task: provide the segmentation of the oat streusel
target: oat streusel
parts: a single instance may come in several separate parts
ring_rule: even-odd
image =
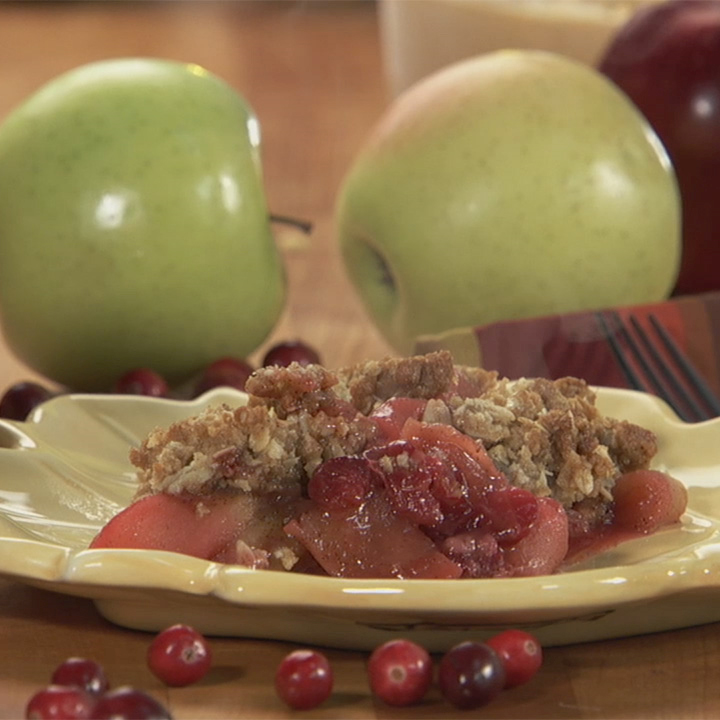
[[[359,454],[377,438],[377,427],[368,416],[385,401],[396,396],[428,399],[423,421],[451,425],[480,443],[511,483],[541,496],[555,498],[567,508],[586,500],[609,501],[614,480],[623,472],[647,468],[657,448],[654,433],[627,422],[603,417],[595,406],[595,394],[581,379],[507,379],[480,368],[454,367],[450,353],[438,352],[424,356],[368,362],[335,371],[318,366],[269,367],[257,370],[247,382],[248,406],[238,408],[210,407],[198,416],[152,432],[140,447],[131,452],[131,462],[138,468],[138,497],[160,492],[205,495],[223,489],[264,494],[305,486],[312,471],[328,458]]]

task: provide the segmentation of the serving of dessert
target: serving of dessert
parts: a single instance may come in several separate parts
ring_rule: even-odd
[[[686,510],[687,492],[683,484],[651,466],[658,447],[654,433],[628,421],[606,417],[596,408],[594,391],[578,378],[508,380],[484,369],[456,366],[447,351],[420,356],[372,361],[334,371],[319,365],[259,368],[246,382],[247,403],[241,406],[211,405],[194,416],[154,430],[129,454],[138,479],[134,501],[106,524],[92,541],[91,548],[136,548],[173,551],[213,561],[255,568],[355,578],[449,579],[533,576],[564,571],[580,558],[677,522]]]

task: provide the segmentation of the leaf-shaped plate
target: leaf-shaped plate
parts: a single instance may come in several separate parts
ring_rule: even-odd
[[[643,425],[657,432],[660,449],[656,464],[682,480],[689,489],[689,509],[679,526],[622,545],[564,573],[532,578],[473,580],[354,580],[257,570],[209,562],[173,553],[138,550],[87,550],[90,541],[103,524],[132,499],[135,481],[127,452],[155,426],[164,426],[214,403],[243,404],[247,396],[233,390],[215,390],[192,402],[126,396],[74,395],[60,396],[39,407],[26,423],[0,422],[0,574],[53,591],[92,598],[102,616],[124,627],[154,631],[176,622],[186,622],[209,634],[264,638],[368,650],[387,638],[401,634],[439,652],[472,633],[479,639],[508,626],[530,629],[546,644],[563,644],[678,628],[720,620],[720,419],[696,425],[683,424],[658,398],[630,391],[599,388],[598,405],[604,413]]]

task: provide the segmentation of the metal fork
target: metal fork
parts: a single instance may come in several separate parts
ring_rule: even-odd
[[[635,389],[653,393],[665,400],[675,411],[679,417],[687,422],[700,422],[720,415],[720,401],[699,372],[675,342],[667,330],[653,313],[647,316],[653,331],[651,335],[635,317],[629,315],[629,326],[624,323],[617,312],[596,313],[596,318],[604,331],[616,358],[630,386]]]

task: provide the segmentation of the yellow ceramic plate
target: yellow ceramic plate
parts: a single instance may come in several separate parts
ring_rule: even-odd
[[[177,554],[151,550],[85,550],[99,528],[130,501],[135,487],[127,450],[153,428],[195,413],[210,403],[243,404],[245,395],[232,391],[214,391],[193,402],[127,397],[77,395],[60,397],[40,407],[27,423],[0,422],[0,574],[57,592],[92,598],[102,616],[122,626],[153,631],[175,622],[187,622],[209,634],[267,638],[365,650],[394,635],[410,637],[438,651],[473,633],[480,638],[507,626],[530,628],[545,644],[562,644],[691,626],[720,619],[720,420],[694,425],[682,424],[664,404],[652,397],[629,391],[600,389],[599,405],[605,413],[642,424],[658,432],[660,447],[658,466],[669,470],[689,486],[689,508],[681,526],[621,546],[568,573],[534,578],[475,580],[351,580],[252,570],[212,563]]]

